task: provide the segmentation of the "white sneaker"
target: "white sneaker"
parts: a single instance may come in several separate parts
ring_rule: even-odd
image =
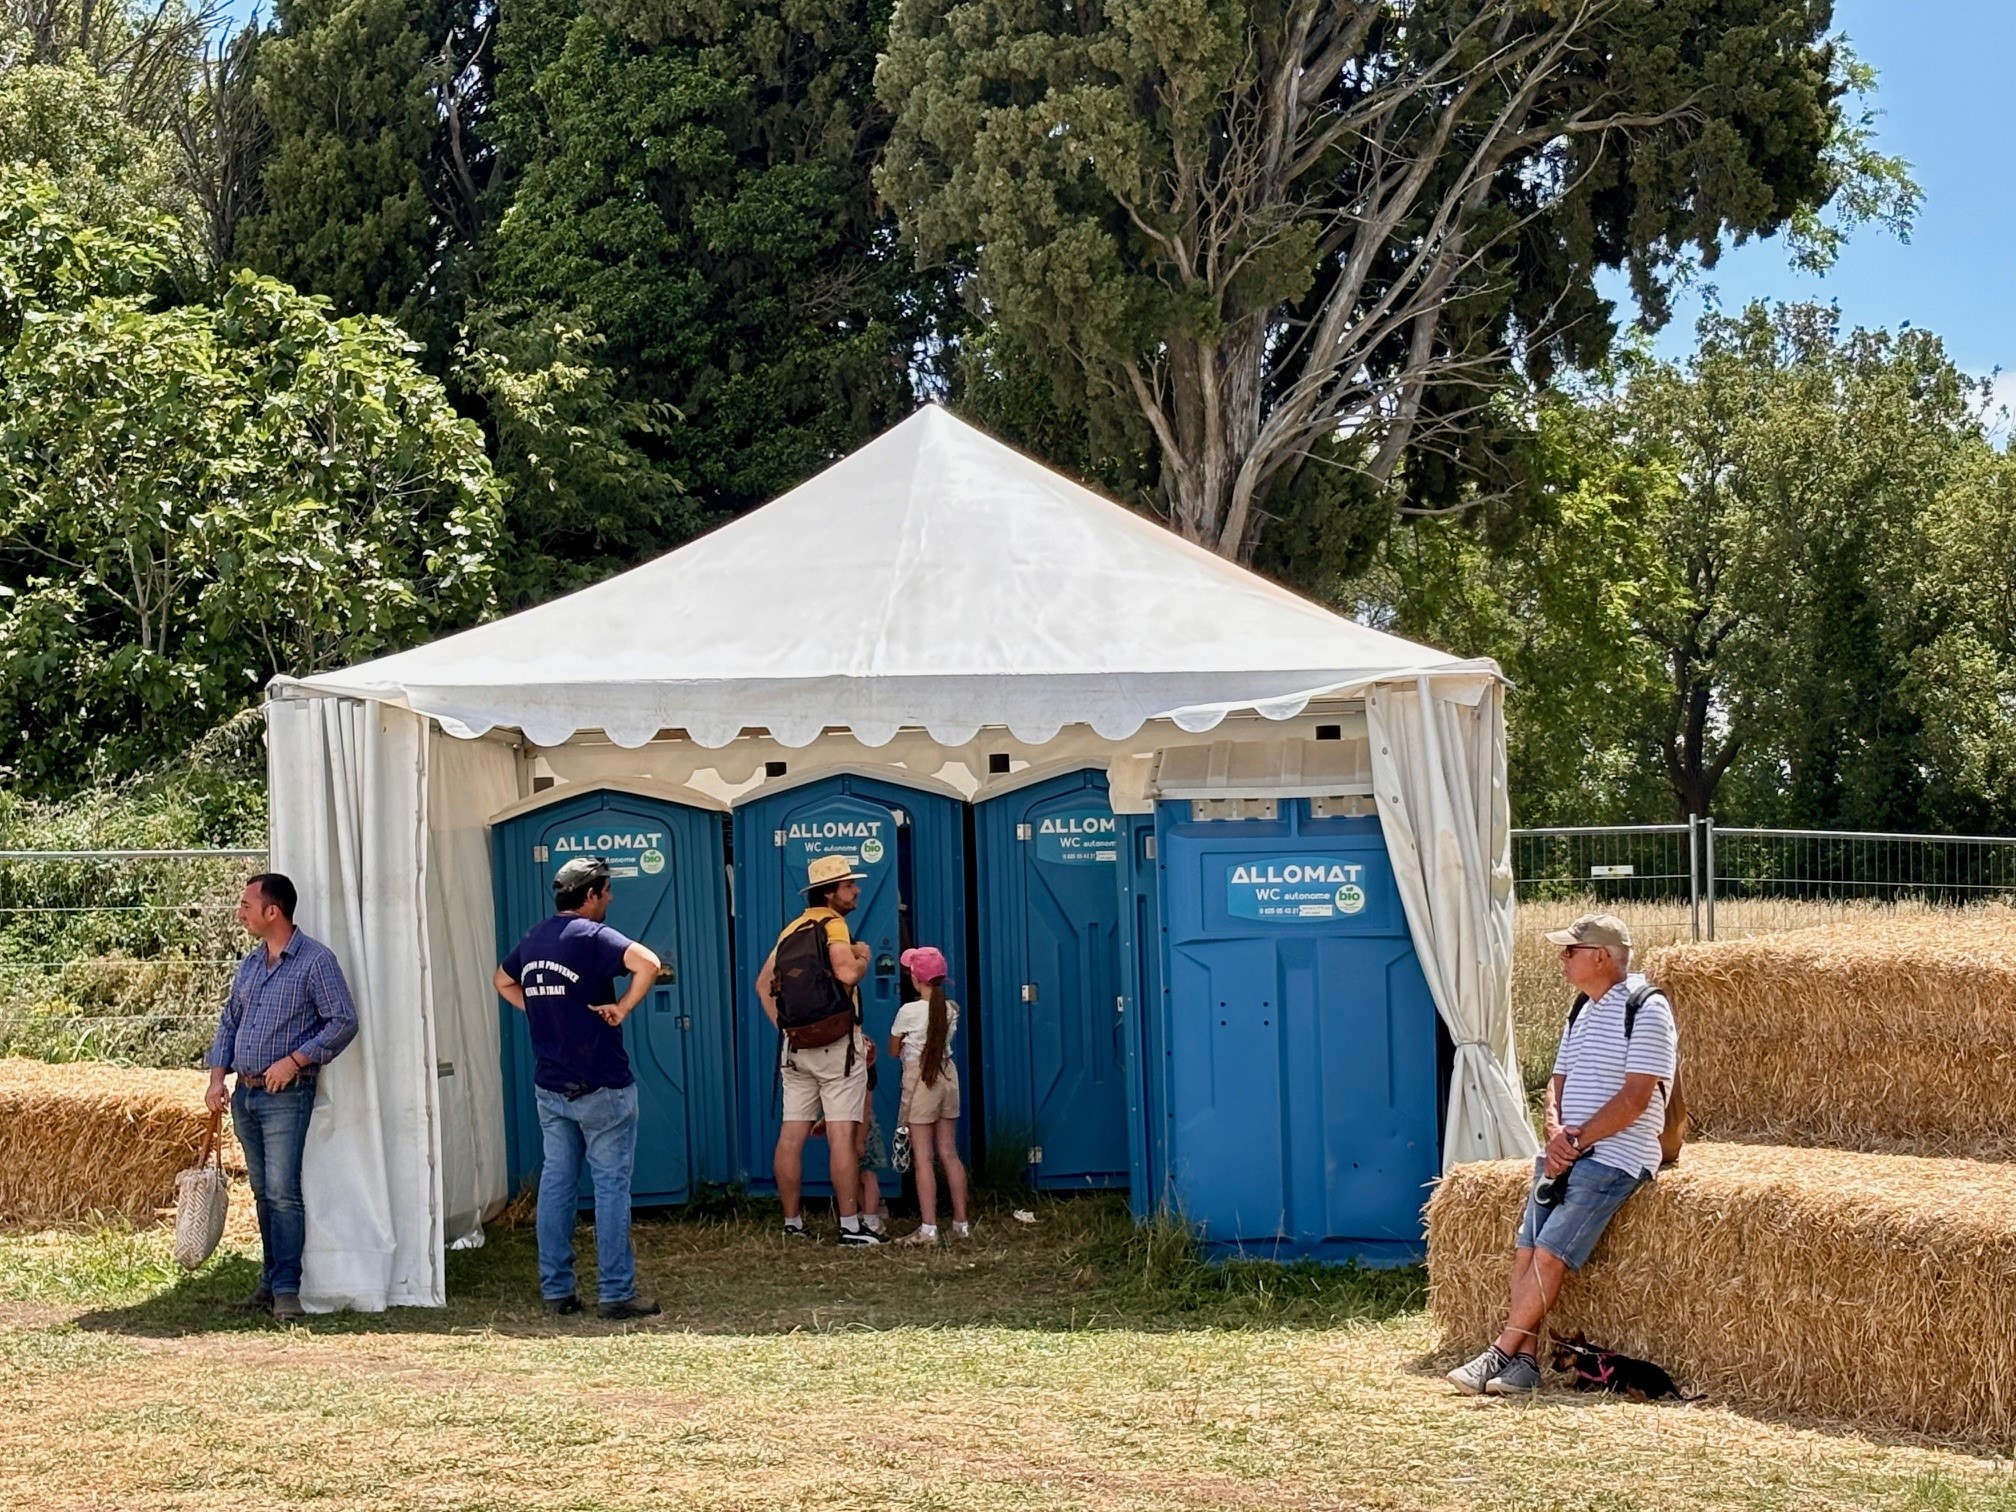
[[[938,1242],[937,1232],[926,1233],[921,1227],[893,1242],[899,1245],[910,1246],[936,1246]]]
[[[1510,1364],[1510,1358],[1494,1344],[1469,1362],[1447,1373],[1445,1378],[1461,1392],[1472,1395],[1484,1394],[1488,1384]]]

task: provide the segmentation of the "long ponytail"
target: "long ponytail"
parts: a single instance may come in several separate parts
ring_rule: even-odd
[[[920,1061],[920,1079],[925,1086],[935,1086],[946,1058],[950,1029],[950,1017],[942,979],[930,983],[927,990],[928,1018],[925,1042]]]

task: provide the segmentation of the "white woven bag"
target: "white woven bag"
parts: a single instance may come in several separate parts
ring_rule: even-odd
[[[219,1150],[221,1114],[213,1111],[196,1164],[176,1175],[176,1218],[172,1257],[186,1269],[194,1270],[202,1266],[215,1250],[221,1240],[228,1209],[228,1188]]]

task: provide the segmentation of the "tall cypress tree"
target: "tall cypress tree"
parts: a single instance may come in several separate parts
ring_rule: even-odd
[[[890,6],[858,0],[754,0],[741,4],[654,0],[581,5],[578,0],[509,0],[500,17],[500,67],[491,137],[500,152],[498,206],[484,261],[485,326],[506,344],[514,322],[533,329],[559,319],[591,334],[595,358],[613,377],[613,398],[677,420],[632,437],[659,480],[710,515],[738,511],[770,499],[909,411],[935,376],[936,338],[952,301],[949,276],[919,272],[869,182],[890,122],[869,87]],[[662,507],[555,517],[532,491],[521,490],[515,524],[520,536],[559,560],[631,561],[666,549],[694,520],[670,520]]]
[[[330,297],[340,312],[390,315],[426,343],[438,362],[459,319],[468,249],[475,232],[475,210],[487,164],[481,133],[493,58],[486,0],[278,0],[275,27],[258,52],[257,96],[272,132],[272,148],[263,168],[261,209],[238,228],[236,256],[302,290]]]

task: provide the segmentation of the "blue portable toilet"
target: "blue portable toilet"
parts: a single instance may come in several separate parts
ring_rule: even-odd
[[[1159,1000],[1139,1039],[1146,1200],[1166,1200],[1214,1250],[1378,1264],[1405,1263],[1423,1254],[1422,1205],[1439,1168],[1443,1033],[1415,952],[1378,822],[1362,799],[1247,799],[1208,802],[1177,799],[1157,803],[1153,841],[1161,940]],[[1135,964],[1130,986],[1142,990],[1142,966]]]
[[[989,797],[976,807],[980,947],[985,1004],[982,1057],[985,1132],[989,1147],[1026,1148],[1032,1184],[1048,1190],[1123,1187],[1129,1180],[1124,999],[1120,985],[1121,827],[1109,806],[1105,773],[1081,770],[1041,779]]]
[[[699,795],[660,796],[639,785],[550,790],[492,821],[493,873],[500,958],[553,909],[552,878],[567,860],[584,855],[605,857],[613,879],[608,925],[651,948],[664,963],[658,983],[626,1021],[622,1033],[639,1092],[639,1139],[632,1188],[634,1206],[685,1203],[702,1184],[724,1185],[733,1179],[733,1052],[724,813],[708,809]],[[543,1158],[533,1088],[533,1057],[526,1016],[499,999],[508,1179],[514,1192],[536,1177]],[[584,1171],[583,1201],[591,1195]]]
[[[740,1106],[738,1163],[743,1182],[754,1192],[774,1192],[773,1157],[780,1121],[779,1036],[755,997],[754,977],[785,924],[801,912],[808,863],[824,854],[845,854],[867,875],[856,911],[847,921],[853,938],[871,946],[870,970],[860,986],[864,1031],[883,1053],[901,997],[900,951],[917,942],[936,944],[946,953],[956,1000],[966,982],[967,808],[954,789],[888,769],[878,775],[830,770],[802,779],[772,779],[735,809],[733,824],[736,907],[737,1082]],[[876,1075],[875,1112],[885,1140],[893,1138],[900,1102],[902,1073],[883,1056]],[[807,1146],[803,1189],[811,1195],[829,1195],[824,1144],[816,1141]],[[972,1086],[967,1071],[969,1033],[961,1032],[953,1043],[964,1089]],[[971,1098],[962,1099],[961,1140],[966,1138]]]

